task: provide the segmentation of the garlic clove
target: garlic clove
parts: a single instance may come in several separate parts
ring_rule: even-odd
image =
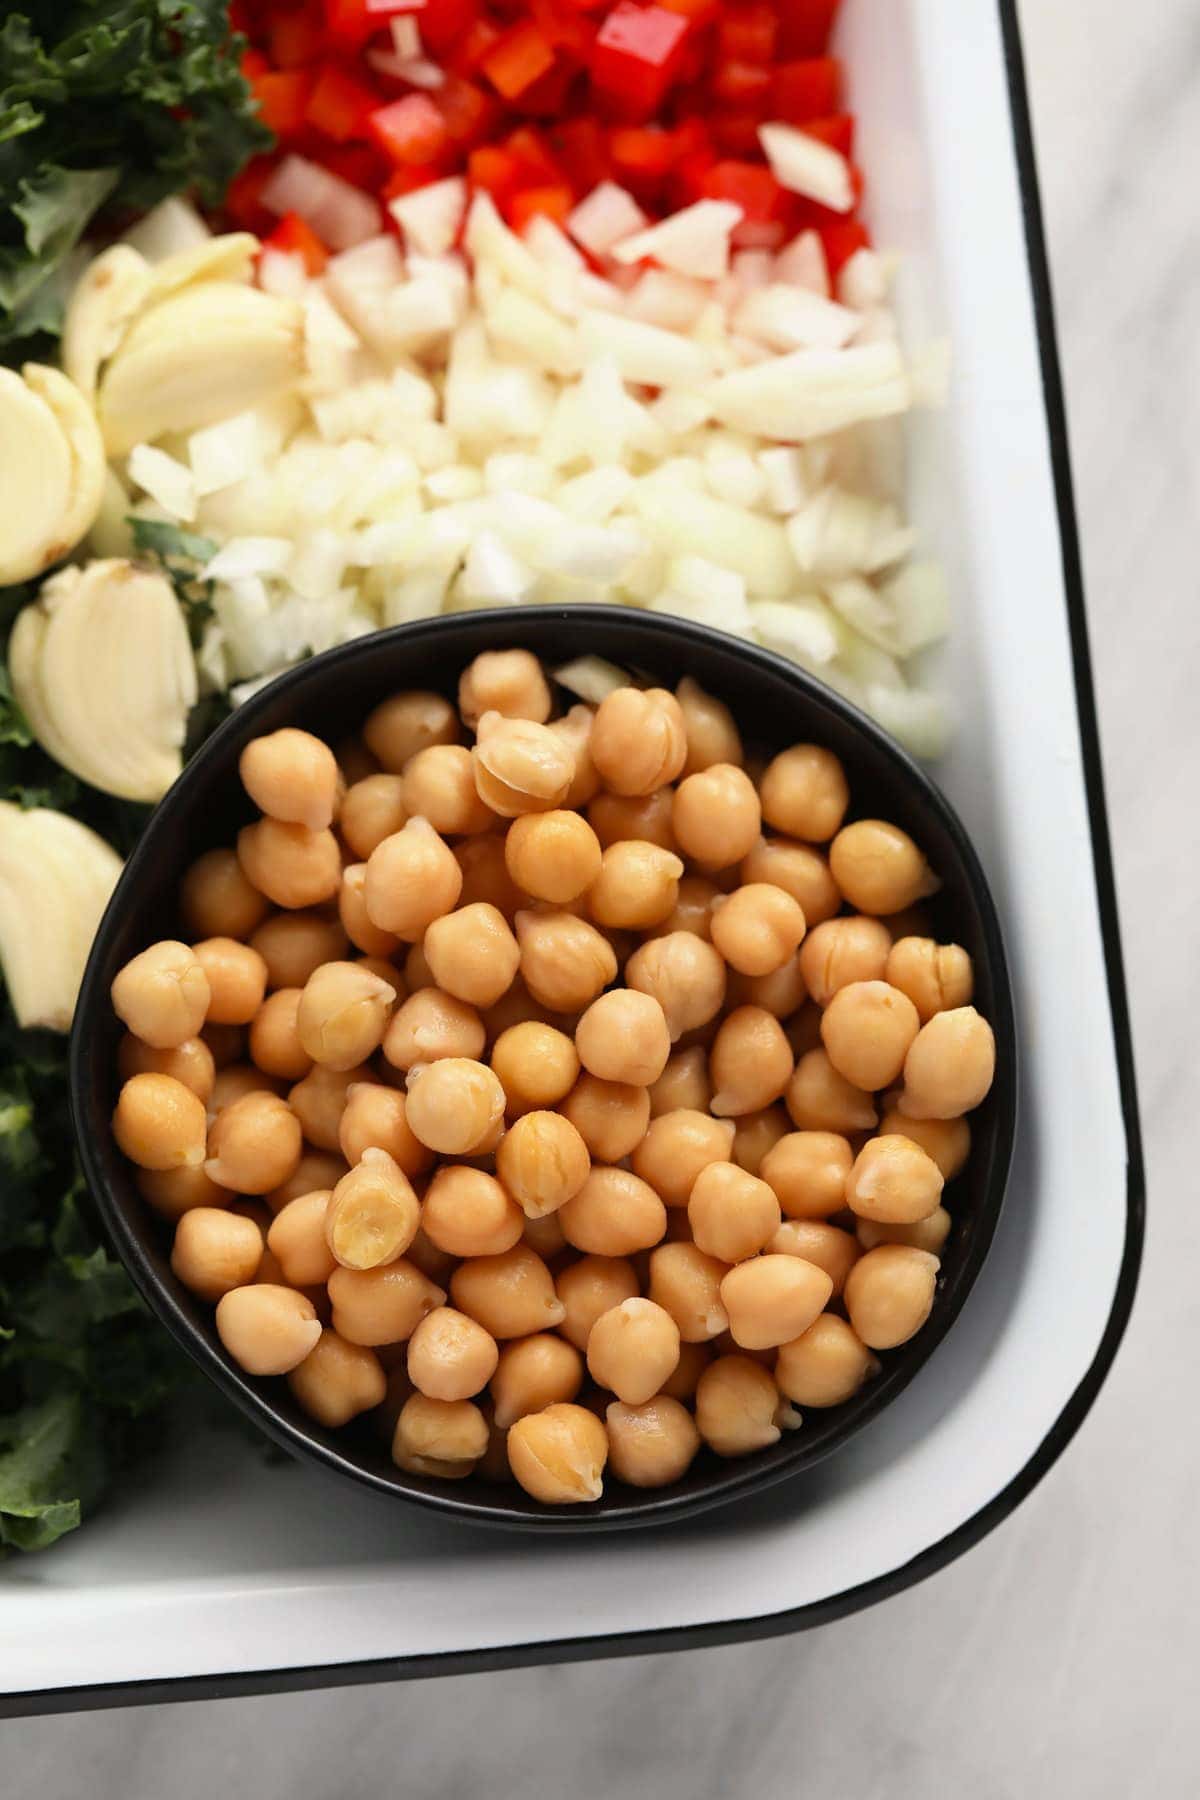
[[[254,270],[254,259],[260,248],[259,240],[249,232],[222,234],[171,254],[153,268],[144,304],[147,309],[189,286],[210,282],[250,283]]]
[[[71,479],[71,451],[53,414],[15,371],[0,367],[0,466],[4,471],[4,485],[0,495],[0,586],[18,582],[42,572],[54,556],[48,553],[59,541],[59,522],[67,506]]]
[[[17,1021],[22,1028],[38,1027],[65,1032],[70,1028],[77,994],[96,929],[121,872],[122,861],[104,840],[74,819],[47,809],[25,809],[0,801],[0,962]]]
[[[64,508],[60,517],[56,541],[47,546],[43,569],[61,558],[87,534],[98,515],[104,488],[106,465],[104,446],[93,410],[74,384],[60,370],[27,362],[22,371],[26,386],[47,406],[67,445],[69,457],[69,482]]]
[[[94,396],[100,368],[119,346],[125,332],[145,302],[151,281],[151,267],[137,251],[125,244],[116,244],[104,251],[92,261],[73,290],[66,312],[61,347],[62,365],[68,377],[90,401]]]

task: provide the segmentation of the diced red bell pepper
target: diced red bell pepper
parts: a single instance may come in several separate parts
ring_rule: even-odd
[[[376,193],[386,178],[389,165],[374,147],[366,143],[340,144],[322,148],[319,159],[328,169],[350,185],[371,193]]]
[[[754,113],[759,118],[765,117],[771,90],[771,71],[763,64],[743,61],[723,60],[717,65],[712,82],[712,92],[715,99],[724,106],[741,111]]]
[[[338,144],[368,137],[368,119],[380,102],[376,92],[335,63],[329,62],[322,66],[308,100],[305,116],[306,122]]]
[[[595,34],[595,27],[567,0],[528,0],[528,8],[531,19],[554,50],[581,63],[587,59]]]
[[[766,165],[731,160],[716,162],[707,172],[702,181],[703,197],[731,201],[741,207],[744,218],[759,221],[772,220],[778,217],[787,197],[786,192]]]
[[[305,68],[269,72],[256,78],[252,85],[263,122],[278,138],[289,138],[303,129],[314,84],[313,73]]]
[[[243,78],[252,85],[256,80],[269,72],[271,66],[268,57],[258,50],[248,49],[241,56],[239,66]]]
[[[773,59],[778,28],[778,15],[775,7],[758,0],[758,3],[727,12],[721,17],[718,28],[718,53],[721,61],[739,61],[769,64]]]
[[[823,118],[837,113],[841,101],[842,67],[836,58],[819,57],[781,63],[772,71],[772,115],[786,122],[803,123],[812,118]]]
[[[491,50],[500,40],[502,34],[499,28],[489,20],[477,17],[464,33],[451,60],[451,66],[458,73],[468,75],[476,73]]]
[[[226,191],[224,210],[232,223],[241,229],[257,233],[272,227],[273,217],[261,203],[261,194],[275,167],[275,159],[269,156],[261,156],[253,159],[229,185]]]
[[[834,116],[806,119],[800,128],[806,133],[835,149],[849,160],[852,156],[854,147],[855,119],[851,114],[838,114]]]
[[[457,49],[468,32],[480,22],[479,0],[409,0],[409,4],[403,9],[416,15],[423,45],[435,57],[444,58]]]
[[[517,190],[521,181],[520,166],[509,153],[494,146],[484,146],[470,152],[467,164],[468,179],[473,186],[487,191],[498,202],[505,200]]]
[[[482,72],[502,96],[512,101],[521,95],[554,66],[555,50],[536,25],[525,19],[504,33],[484,57],[481,64]]]
[[[554,66],[528,87],[512,104],[522,113],[547,122],[561,117],[571,110],[570,92],[576,73],[566,58],[555,61]]]
[[[676,13],[688,20],[697,28],[707,23],[715,17],[719,9],[720,0],[658,0],[659,4],[666,10]]]
[[[678,79],[683,50],[689,33],[689,20],[656,4],[637,6],[629,0],[620,0],[601,25],[591,57],[591,76],[596,93],[616,112],[632,120],[648,118],[660,105],[671,86]]]
[[[588,115],[564,120],[551,135],[558,160],[565,171],[577,196],[583,197],[609,176],[611,169],[605,134],[595,118]]]
[[[561,179],[561,171],[547,143],[538,128],[525,124],[509,134],[500,147],[514,159],[523,183],[531,186],[554,185]]]
[[[830,273],[834,277],[856,251],[870,247],[871,240],[865,225],[858,219],[845,219],[820,227],[820,233]]]
[[[386,202],[429,185],[445,177],[445,168],[436,163],[398,165],[387,178],[381,190],[380,197]]]
[[[434,163],[446,148],[448,133],[443,115],[431,97],[424,92],[414,92],[371,112],[368,119],[368,128],[372,140],[391,162],[405,165]]]
[[[507,208],[508,221],[514,231],[521,232],[534,216],[546,216],[560,224],[565,221],[573,206],[573,193],[566,182],[522,189],[513,196]]]
[[[653,126],[635,127],[615,127],[609,134],[609,147],[612,161],[620,179],[658,182],[676,165],[680,152],[674,134],[660,127]]]
[[[448,134],[459,146],[478,142],[491,127],[497,114],[496,102],[476,85],[449,73],[441,87],[437,89],[434,97],[445,122]]]
[[[271,23],[267,39],[272,63],[278,70],[290,70],[300,68],[319,59],[323,45],[321,29],[315,18],[306,12],[282,14]]]
[[[740,110],[716,114],[713,120],[712,132],[714,144],[724,158],[748,160],[762,153],[758,133],[765,114],[757,110],[745,111]]]
[[[823,55],[826,51],[841,0],[780,0],[780,24],[779,49],[783,55],[794,57],[814,57]]]
[[[328,260],[328,249],[304,219],[295,213],[287,213],[279,222],[273,231],[263,239],[263,247],[301,256],[308,276],[317,276],[322,272]]]
[[[367,13],[381,19],[387,19],[408,12],[420,10],[422,0],[364,0]]]
[[[338,51],[352,53],[362,49],[370,36],[381,27],[379,18],[371,12],[366,0],[322,0],[327,44]]]

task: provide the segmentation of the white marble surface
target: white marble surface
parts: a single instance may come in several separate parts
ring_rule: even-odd
[[[1189,1146],[1200,1095],[1192,1022],[1200,1013],[1193,888],[1200,874],[1195,531],[1200,420],[1200,251],[1189,182],[1200,161],[1200,37],[1192,0],[1160,0],[1136,10],[1118,0],[1023,0],[1023,20],[1056,285],[1150,1175],[1152,1217],[1138,1308],[1115,1370],[1073,1447],[1018,1515],[949,1570],[884,1606],[804,1637],[718,1651],[426,1683],[21,1722],[0,1728],[2,1787],[48,1800],[207,1800],[212,1793],[370,1800],[389,1792],[462,1800],[487,1791],[605,1800],[647,1795],[776,1800],[807,1790],[847,1800],[935,1800],[969,1791],[980,1800],[1184,1800],[1198,1790],[1200,1546],[1194,1520],[1200,1453],[1187,1386],[1200,1359],[1200,1224]]]

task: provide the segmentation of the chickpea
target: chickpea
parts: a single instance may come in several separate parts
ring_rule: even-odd
[[[197,1036],[205,1022],[211,996],[207,975],[194,951],[180,942],[168,940],[155,944],[132,959],[116,976],[111,986],[111,999],[114,1011],[132,1034],[156,1050],[172,1049]]]
[[[480,902],[491,904],[511,923],[520,909],[526,904],[525,894],[512,878],[507,867],[506,858],[509,833],[503,836],[493,832],[463,839],[452,847],[463,874],[463,882],[459,904],[463,906]],[[528,817],[560,817],[556,813]]]
[[[676,1110],[707,1111],[711,1100],[712,1090],[709,1078],[707,1052],[702,1045],[674,1051],[658,1081],[650,1086],[648,1093],[651,1119]],[[604,1160],[621,1160],[615,1157]]]
[[[907,1117],[895,1107],[888,1107],[879,1124],[879,1136],[899,1134],[907,1137],[920,1146],[935,1162],[946,1182],[953,1180],[965,1166],[969,1155],[971,1139],[970,1127],[965,1119],[939,1120],[921,1120]]]
[[[786,1216],[793,1219],[818,1220],[830,1217],[846,1208],[846,1186],[854,1160],[850,1144],[843,1135],[820,1129],[804,1129],[783,1135],[764,1157],[759,1172],[773,1189]]]
[[[587,1344],[587,1365],[590,1377],[629,1405],[639,1405],[653,1397],[675,1369],[679,1359],[680,1337],[678,1328],[670,1314],[651,1300],[633,1297],[604,1312],[594,1323]]]
[[[561,1114],[551,1111],[532,1111],[520,1117],[502,1139],[496,1153],[497,1174],[528,1217],[538,1218],[557,1211],[581,1190],[591,1167],[588,1149],[579,1131]]]
[[[201,1163],[160,1170],[138,1169],[135,1180],[139,1192],[156,1213],[169,1220],[177,1220],[190,1209],[201,1206],[219,1208],[227,1206],[232,1197],[229,1191],[213,1182]]]
[[[205,1025],[199,1036],[212,1056],[215,1070],[219,1072],[242,1057],[246,1046],[246,1033],[242,1028],[229,1026]]]
[[[448,1057],[408,1072],[407,1122],[417,1138],[437,1153],[449,1156],[470,1156],[493,1148],[503,1127],[505,1092],[492,1070],[470,1058]]]
[[[688,754],[684,715],[676,699],[664,689],[639,690],[628,686],[610,692],[599,705],[593,723],[590,741],[592,760],[606,787],[616,794],[643,797],[678,778]]]
[[[677,848],[672,821],[674,790],[665,785],[644,796],[631,796],[603,791],[595,795],[588,808],[588,820],[604,850],[618,843],[631,840],[651,843],[666,851],[675,852]]]
[[[783,1401],[771,1373],[748,1356],[733,1354],[719,1357],[704,1370],[696,1389],[695,1421],[702,1440],[719,1455],[727,1458],[744,1456],[779,1442],[782,1428],[796,1427],[801,1421]]]
[[[120,1045],[118,1053],[118,1072],[123,1082],[138,1073],[155,1073],[169,1076],[181,1082],[203,1101],[207,1101],[213,1090],[216,1073],[212,1053],[202,1038],[193,1037],[170,1049],[156,1049],[127,1033]]]
[[[575,773],[573,752],[564,738],[545,725],[521,719],[508,719],[493,711],[484,713],[478,723],[476,744],[472,752],[475,784],[480,798],[493,812],[507,818],[559,808],[565,799]]]
[[[638,1293],[638,1280],[633,1266],[627,1259],[592,1255],[585,1255],[560,1271],[556,1279],[557,1295],[564,1310],[561,1325],[562,1336],[580,1351],[585,1351],[592,1327],[600,1315]]]
[[[517,1420],[509,1429],[507,1446],[510,1466],[517,1481],[535,1500],[550,1504],[577,1504],[599,1500],[603,1490],[602,1476],[608,1453],[607,1433],[601,1421],[586,1408],[568,1403],[558,1403]]]
[[[801,906],[810,930],[835,916],[841,908],[841,896],[830,872],[827,857],[811,845],[787,838],[769,838],[761,837],[740,864],[740,878],[745,883],[765,882],[783,889]]]
[[[249,742],[240,754],[239,771],[245,791],[261,812],[276,820],[320,831],[334,823],[342,777],[332,750],[318,738],[300,729],[284,728]]]
[[[441,695],[423,691],[408,691],[393,696],[376,707],[368,716],[363,728],[363,736],[368,749],[385,771],[398,775],[412,756],[429,745],[458,743],[461,738],[460,722],[454,707]]]
[[[562,1322],[566,1312],[556,1293],[550,1271],[538,1254],[521,1242],[504,1253],[468,1259],[459,1264],[450,1280],[450,1293],[455,1306],[473,1318],[497,1339],[520,1337],[550,1329]]]
[[[723,870],[741,862],[758,841],[761,828],[761,809],[754,785],[743,769],[727,763],[718,763],[699,773],[688,775],[676,790],[671,821],[681,854],[708,870]]]
[[[208,980],[210,995],[207,1020],[214,1024],[243,1025],[250,1023],[261,1004],[266,991],[267,967],[264,958],[251,947],[231,938],[213,938],[198,943],[192,948]]]
[[[741,1262],[763,1250],[781,1222],[780,1205],[768,1184],[729,1161],[712,1163],[702,1170],[694,1183],[688,1205],[688,1215],[694,1241],[702,1251],[730,1265]]]
[[[832,1279],[825,1270],[794,1256],[767,1253],[736,1265],[721,1281],[721,1298],[729,1317],[729,1328],[735,1342],[745,1350],[769,1349],[800,1335],[821,1313],[832,1295]]]
[[[385,1032],[397,989],[354,962],[337,962],[324,965],[307,980],[297,1008],[297,1032],[303,1048],[318,1065],[342,1072],[359,1065],[379,1047]]]
[[[896,1243],[910,1246],[940,1257],[952,1227],[952,1219],[946,1208],[940,1205],[924,1219],[911,1223],[884,1223],[860,1217],[856,1230],[857,1241],[863,1250],[870,1250],[884,1243]]]
[[[724,703],[706,691],[690,677],[683,677],[677,685],[675,693],[683,715],[687,745],[687,754],[682,773],[687,776],[721,763],[740,766],[744,755],[741,738],[732,714]]]
[[[323,1150],[305,1149],[293,1173],[285,1181],[262,1197],[269,1212],[278,1213],[291,1200],[319,1189],[330,1190],[347,1170],[347,1165],[343,1158]]]
[[[346,791],[339,814],[339,829],[351,853],[363,862],[367,861],[374,850],[384,839],[403,829],[410,816],[404,802],[404,779],[398,774],[377,773],[354,782]]]
[[[701,1374],[712,1359],[709,1345],[702,1343],[687,1343],[681,1341],[679,1363],[660,1389],[660,1395],[679,1401],[693,1400]]]
[[[742,1006],[729,1013],[722,1023],[710,1051],[709,1068],[714,1091],[710,1110],[718,1117],[737,1116],[769,1106],[783,1094],[793,1073],[791,1050],[779,1021],[762,1008]]]
[[[833,1283],[832,1297],[835,1301],[841,1296],[847,1275],[860,1255],[860,1243],[850,1233],[823,1221],[806,1219],[788,1219],[779,1225],[765,1247],[770,1253],[796,1256],[826,1271]]]
[[[652,997],[662,1008],[673,1043],[685,1033],[714,1021],[725,1001],[726,971],[721,955],[700,937],[685,929],[648,940],[628,960],[624,976],[629,987]]]
[[[300,1040],[298,1029],[298,1015],[302,989],[278,989],[262,1001],[250,1026],[249,1049],[255,1066],[265,1074],[293,1082],[303,1079],[312,1067],[312,1059]]]
[[[577,899],[595,881],[600,872],[602,856],[599,840],[587,821],[574,811],[557,810],[527,814],[514,820],[504,840],[505,863],[512,882],[534,898],[563,906]]]
[[[680,1401],[662,1393],[635,1407],[615,1400],[606,1410],[610,1466],[618,1479],[634,1487],[662,1487],[682,1478],[701,1446],[701,1437],[692,1418]]]
[[[393,1261],[408,1251],[420,1223],[420,1204],[407,1176],[386,1150],[366,1148],[358,1162],[339,1181],[331,1194],[324,1222],[326,1244],[339,1265],[356,1270],[371,1269]]]
[[[776,829],[794,838],[820,844],[831,839],[840,827],[850,800],[849,786],[840,760],[830,751],[818,745],[799,744],[774,757],[759,780],[764,817]]]
[[[568,1247],[556,1215],[552,1213],[537,1219],[525,1217],[521,1240],[548,1262],[560,1256]]]
[[[725,1162],[730,1154],[734,1133],[732,1122],[713,1118],[699,1110],[680,1108],[662,1114],[655,1118],[632,1154],[634,1172],[654,1189],[667,1207],[686,1208],[695,1182],[703,1170],[712,1164]]]
[[[310,977],[322,964],[343,958],[350,947],[345,932],[337,921],[314,913],[298,911],[278,914],[267,920],[252,934],[251,945],[263,958],[267,966],[269,989],[302,988]]]
[[[940,945],[931,937],[905,936],[893,943],[886,965],[886,979],[912,1001],[922,1024],[927,1023],[936,1013],[966,1006],[971,1000],[973,989],[973,966],[969,954],[958,944]]]
[[[351,864],[344,870],[337,901],[339,919],[348,940],[356,949],[371,957],[388,959],[399,950],[401,941],[395,934],[383,931],[372,921],[366,905],[366,863]]]
[[[368,1348],[343,1340],[334,1329],[325,1329],[307,1357],[287,1375],[288,1386],[303,1410],[328,1429],[340,1428],[356,1416],[381,1404],[387,1394],[387,1379],[378,1357]]]
[[[569,749],[575,760],[575,773],[563,801],[564,806],[580,810],[588,806],[602,784],[591,757],[590,739],[594,710],[585,704],[576,704],[563,717],[549,722],[549,728]]]
[[[143,1169],[163,1171],[195,1166],[204,1163],[206,1122],[204,1103],[191,1089],[172,1076],[149,1072],[132,1075],[122,1086],[112,1121],[115,1139],[123,1154]],[[220,1185],[233,1187],[237,1184],[222,1181],[218,1170],[208,1172]]]
[[[660,1245],[652,1251],[649,1261],[649,1297],[666,1310],[676,1322],[683,1342],[703,1342],[717,1336],[729,1326],[729,1318],[721,1294],[721,1284],[729,1266],[702,1251],[694,1243],[673,1242]]]
[[[497,1038],[491,1053],[491,1066],[504,1086],[509,1115],[518,1115],[552,1106],[569,1093],[579,1073],[579,1059],[572,1040],[563,1033],[539,1021],[529,1020],[510,1027]]]
[[[923,1326],[932,1309],[939,1266],[938,1257],[915,1247],[887,1243],[866,1252],[853,1267],[845,1285],[844,1300],[852,1327],[864,1344],[875,1350],[892,1349],[908,1341]]]
[[[686,873],[679,881],[676,904],[669,915],[643,934],[646,941],[652,942],[657,938],[680,932],[686,932],[707,942],[711,940],[711,922],[714,905],[720,898],[721,890],[707,877]]]
[[[449,1306],[442,1306],[430,1312],[419,1322],[409,1341],[407,1360],[408,1373],[418,1391],[431,1398],[444,1401],[466,1400],[479,1393],[491,1379],[497,1367],[499,1352],[495,1339],[473,1319]]]
[[[753,1005],[771,1013],[781,1021],[790,1021],[808,996],[797,952],[776,970],[760,976],[748,976],[735,972],[729,983],[729,998],[734,1005]]]
[[[226,1351],[246,1373],[258,1376],[286,1375],[308,1355],[320,1338],[322,1328],[311,1300],[291,1288],[262,1283],[234,1288],[217,1302],[215,1321],[218,1335]]]
[[[898,1103],[900,1114],[918,1119],[954,1119],[978,1106],[991,1088],[995,1070],[995,1041],[991,1026],[972,1005],[938,1012],[916,1035],[904,1062],[904,1088]]]
[[[805,1054],[797,1063],[785,1096],[788,1113],[799,1130],[845,1134],[873,1128],[878,1117],[872,1096],[854,1086],[835,1070],[825,1050],[814,1050]]]
[[[325,1228],[331,1190],[317,1190],[293,1199],[276,1214],[267,1233],[267,1247],[277,1262],[283,1279],[290,1286],[301,1288],[324,1284],[338,1265],[326,1242]]]
[[[392,1460],[400,1467],[410,1472],[446,1479],[460,1479],[471,1473],[475,1463],[487,1450],[489,1433],[486,1418],[480,1409],[468,1400],[442,1401],[415,1392],[406,1402],[397,1420],[392,1446]]]
[[[407,1071],[419,1064],[426,1064],[450,1057],[477,1060],[484,1050],[485,1034],[483,1023],[476,1010],[464,1001],[432,985],[418,989],[395,1011],[383,1041],[383,1055],[392,1066]]]
[[[294,1171],[302,1151],[302,1123],[283,1099],[271,1092],[251,1092],[221,1109],[209,1130],[207,1168],[215,1181],[242,1194],[264,1194],[279,1186]]]
[[[555,1012],[577,1012],[588,1006],[617,975],[617,958],[610,944],[593,926],[565,911],[525,912],[516,913],[515,928],[520,950],[520,971],[529,992],[537,1003]]]
[[[485,712],[496,711],[505,717],[530,720],[544,725],[549,718],[552,708],[551,692],[538,660],[531,652],[519,648],[503,651],[485,652],[475,657],[462,674],[458,688],[458,709],[466,724],[474,729]]]
[[[303,1079],[289,1090],[286,1100],[300,1122],[304,1138],[319,1150],[334,1151],[340,1149],[340,1126],[350,1086],[371,1080],[371,1070],[365,1065],[357,1069],[338,1071],[317,1065]]]
[[[879,920],[856,916],[828,920],[811,931],[800,950],[801,968],[810,994],[819,1007],[826,1008],[840,989],[850,984],[883,979],[891,946],[887,928]]]
[[[757,1111],[742,1115],[736,1119],[732,1150],[732,1160],[749,1173],[756,1176],[762,1176],[762,1165],[768,1153],[789,1131],[790,1122],[784,1109],[777,1103]]]
[[[602,1080],[647,1086],[661,1075],[669,1057],[671,1041],[666,1019],[658,1001],[635,990],[617,988],[600,996],[584,1011],[575,1032],[575,1045],[584,1069]]]
[[[171,1257],[171,1270],[185,1286],[205,1300],[215,1302],[232,1289],[253,1282],[262,1256],[263,1244],[261,1230],[253,1221],[223,1209],[201,1206],[183,1212],[176,1227]]]
[[[477,793],[471,752],[463,745],[434,745],[416,753],[407,764],[403,776],[403,805],[408,816],[423,816],[441,835],[467,835],[488,831],[496,822],[496,815]]]
[[[374,924],[408,942],[421,938],[430,924],[456,907],[462,887],[462,871],[451,850],[426,819],[415,816],[398,832],[380,842],[367,861],[364,891],[368,914]]]
[[[268,901],[248,880],[234,851],[227,848],[216,848],[205,853],[192,864],[184,876],[180,892],[180,909],[185,928],[193,939],[222,936],[245,940],[261,923],[268,913]]]
[[[503,1253],[521,1240],[526,1220],[518,1204],[496,1178],[484,1171],[462,1165],[444,1165],[437,1170],[424,1197],[421,1218],[423,1230],[437,1248],[456,1257],[475,1257]]]
[[[588,892],[587,901],[592,918],[601,926],[641,930],[653,926],[669,915],[676,905],[679,879],[684,872],[684,865],[677,855],[649,842],[625,839],[610,846],[603,852],[600,872]]]
[[[424,940],[425,955],[439,988],[478,1008],[490,1007],[503,996],[517,973],[521,953],[516,939],[500,911],[487,903],[477,902],[436,919],[427,929]]]
[[[937,1210],[944,1181],[936,1164],[916,1143],[901,1135],[871,1138],[858,1154],[846,1183],[846,1202],[858,1216],[888,1224],[914,1224]]]
[[[804,915],[798,904],[782,890],[763,884],[749,884],[739,888],[714,907],[711,926],[712,940],[718,951],[733,968],[748,976],[766,976],[781,968],[795,955],[806,929]]]
[[[231,1064],[217,1071],[207,1105],[207,1111],[210,1122],[222,1111],[236,1101],[250,1094],[279,1091],[277,1080],[249,1064]]]
[[[519,974],[503,997],[483,1015],[485,1037],[495,1045],[504,1033],[518,1025],[530,1022],[549,1025],[567,1035],[573,1031],[575,1020],[569,1016],[553,1015],[530,995]]]
[[[938,890],[940,884],[914,841],[899,828],[882,820],[861,820],[839,831],[830,848],[830,868],[836,883],[849,903],[864,914],[885,915],[907,908]]]
[[[238,832],[237,855],[247,879],[276,905],[291,910],[313,907],[335,897],[341,877],[341,855],[333,832],[265,817]]]
[[[880,1365],[849,1324],[836,1314],[824,1313],[796,1339],[780,1347],[775,1366],[775,1379],[783,1394],[800,1406],[822,1408],[840,1405],[852,1398],[867,1379],[878,1371]]]
[[[646,1182],[628,1170],[594,1164],[577,1193],[557,1212],[566,1241],[575,1248],[596,1256],[622,1257],[660,1243],[666,1229],[666,1210],[660,1198]]]
[[[422,1319],[445,1302],[446,1293],[428,1278],[409,1259],[401,1258],[388,1264],[363,1271],[336,1266],[327,1281],[334,1327],[346,1341],[372,1346],[397,1344],[408,1341]]]
[[[899,1076],[909,1049],[919,1029],[918,1011],[906,994],[882,981],[854,982],[842,988],[833,996],[821,1020],[821,1038],[832,1066],[856,1087],[872,1091],[887,1087]]]
[[[646,1087],[603,1081],[588,1073],[582,1073],[561,1107],[563,1115],[579,1132],[592,1158],[601,1163],[617,1163],[632,1152],[645,1134],[650,1118],[650,1098]]]
[[[575,1347],[552,1333],[538,1333],[506,1344],[501,1352],[490,1386],[495,1405],[495,1423],[502,1429],[507,1429],[523,1416],[541,1411],[552,1404],[573,1401],[583,1382],[583,1359]]]

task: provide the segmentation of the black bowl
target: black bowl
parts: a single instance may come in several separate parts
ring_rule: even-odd
[[[811,1467],[865,1426],[911,1381],[948,1332],[982,1266],[1001,1207],[1015,1129],[1017,1074],[1012,1001],[999,923],[980,864],[960,820],[927,775],[872,722],[797,667],[728,636],[676,619],[613,607],[477,612],[408,625],[363,638],[305,663],[253,696],[205,742],[154,814],[125,869],[96,937],[77,1006],[70,1065],[73,1115],[84,1169],[112,1238],[143,1296],[184,1349],[243,1411],[284,1448],[372,1488],[474,1522],[575,1532],[660,1523],[748,1494]],[[453,696],[461,669],[480,651],[503,646],[527,646],[550,667],[591,652],[671,687],[686,673],[731,705],[748,745],[771,751],[804,739],[833,748],[848,770],[856,813],[888,817],[919,842],[944,883],[932,907],[939,933],[965,945],[974,959],[977,1003],[996,1031],[997,1071],[992,1093],[972,1119],[973,1155],[947,1197],[956,1222],[943,1259],[932,1316],[912,1342],[884,1357],[882,1374],[840,1408],[807,1412],[802,1428],[771,1448],[741,1461],[721,1461],[704,1451],[683,1480],[663,1490],[635,1490],[610,1481],[601,1501],[570,1510],[539,1506],[514,1486],[428,1480],[397,1469],[366,1423],[337,1434],[319,1427],[298,1407],[284,1381],[249,1379],[230,1359],[217,1337],[212,1310],[183,1288],[169,1268],[169,1231],[143,1202],[109,1129],[118,1089],[117,1048],[122,1031],[108,1001],[112,978],[129,958],[156,939],[177,934],[176,894],[181,873],[207,847],[230,844],[253,813],[238,783],[237,760],[247,740],[285,725],[301,725],[334,741],[358,727],[377,701],[403,687],[435,688]]]

